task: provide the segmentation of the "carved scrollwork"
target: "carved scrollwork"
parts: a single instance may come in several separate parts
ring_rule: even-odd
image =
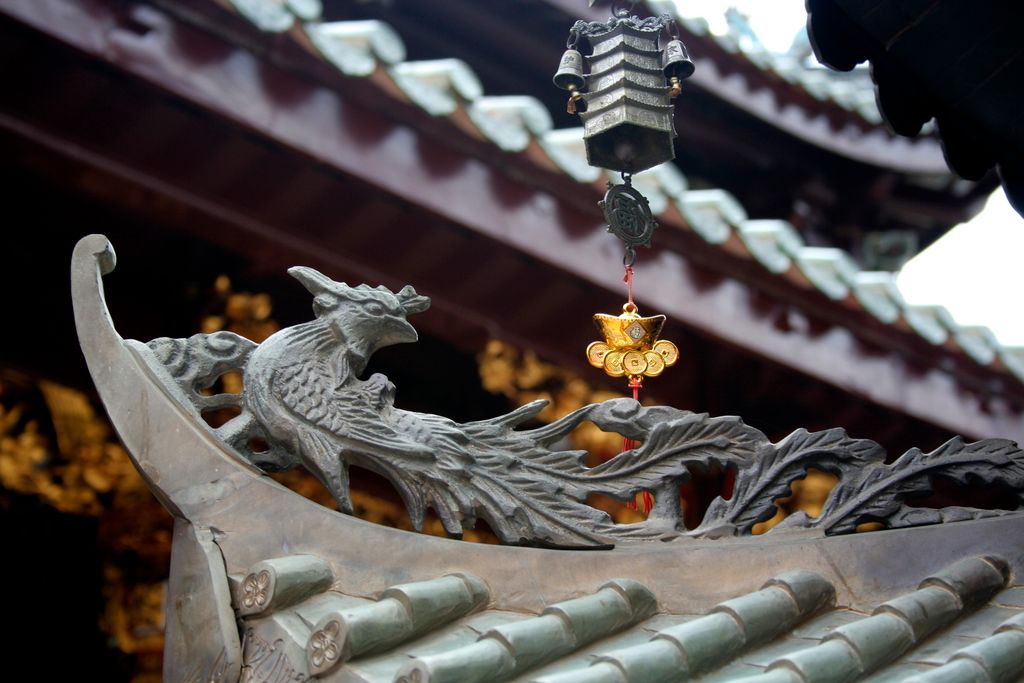
[[[840,477],[819,518],[793,514],[782,526],[818,528],[828,534],[849,533],[863,521],[879,521],[892,527],[923,524],[1008,513],[964,508],[925,510],[907,507],[907,499],[929,492],[933,476],[1001,484],[1024,491],[1024,453],[1012,442],[995,439],[966,443],[957,437],[928,455],[914,449],[887,466],[884,449],[872,441],[850,438],[841,428],[812,433],[801,429],[777,443],[736,417],[712,417],[666,407],[646,407],[626,398],[586,406],[548,425],[530,430],[516,429],[545,408],[542,400],[490,420],[461,424],[436,415],[409,412],[394,407],[395,386],[381,375],[360,379],[370,355],[385,345],[416,340],[406,315],[425,309],[429,301],[408,287],[396,294],[384,288],[350,287],[305,267],[290,270],[313,294],[316,320],[279,331],[258,346],[221,333],[182,340],[158,340],[149,345],[193,400],[220,406],[215,397],[201,397],[202,384],[229,368],[244,372],[244,393],[233,399],[242,410],[235,426],[214,432],[255,464],[277,468],[306,467],[333,493],[342,511],[351,511],[346,468],[352,462],[382,474],[396,486],[417,529],[421,528],[428,508],[434,509],[448,533],[456,537],[483,517],[504,543],[562,547],[606,547],[625,542],[742,535],[777,512],[776,503],[811,467]],[[678,492],[694,468],[732,468],[737,472],[732,497],[715,499],[698,527],[688,530],[683,525]],[[584,452],[561,450],[557,444],[586,420],[606,432],[618,433],[641,445],[591,469],[583,463]],[[646,489],[656,501],[647,521],[621,526],[586,502],[593,493],[627,501]],[[260,455],[238,446],[255,433],[267,441],[270,450]],[[259,576],[247,577],[242,600],[260,600]]]
[[[583,37],[602,34],[613,30],[619,26],[624,25],[636,30],[649,31],[660,31],[671,24],[673,20],[670,14],[664,13],[656,16],[642,18],[638,16],[618,16],[610,18],[607,22],[578,20],[570,29],[570,33]]]

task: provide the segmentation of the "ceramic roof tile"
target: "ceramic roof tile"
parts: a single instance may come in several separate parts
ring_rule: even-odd
[[[308,555],[294,555],[262,561],[251,567],[247,575],[240,583],[236,593],[239,614],[252,615],[266,613],[293,605],[312,595],[327,589],[334,579],[329,566],[321,559]]]
[[[989,365],[995,360],[1000,347],[998,341],[993,334],[987,327],[977,326],[958,326],[953,332],[955,340],[960,348],[978,363],[984,365]]]
[[[472,121],[485,136],[504,151],[519,152],[525,149],[533,138],[542,136],[550,131],[553,127],[550,115],[542,104],[533,97],[525,96],[480,97],[470,104],[467,111]]]
[[[304,20],[310,21],[320,17],[321,9],[319,0],[229,0],[232,7],[262,31],[271,32],[284,32],[291,28],[295,21],[297,15],[302,14]]]
[[[858,270],[848,254],[840,249],[816,247],[803,247],[796,252],[795,259],[798,268],[817,289],[833,300],[843,299],[849,294],[851,285],[855,284]]]
[[[924,580],[916,591],[898,597],[881,604],[869,617],[846,624],[833,630],[818,644],[793,653],[773,662],[766,673],[747,679],[752,683],[767,683],[777,681],[796,681],[800,683],[815,683],[819,681],[856,680],[890,663],[968,611],[987,601],[1005,586],[1008,577],[1005,563],[1000,560],[977,557],[960,561]]]
[[[482,96],[483,92],[480,82],[470,67],[459,59],[440,59],[436,60],[398,63],[391,67],[391,72],[395,82],[410,100],[433,116],[444,116],[454,113],[461,101],[471,102]]]
[[[904,304],[903,298],[896,284],[895,277],[892,273],[884,272],[871,272],[863,271],[855,274],[851,290],[855,298],[866,310],[883,323],[890,324],[894,323],[899,319],[901,308]]]
[[[718,189],[692,190],[685,193],[677,200],[677,207],[691,228],[705,240],[712,244],[720,244],[728,240],[730,236],[747,218],[746,212],[736,199],[726,191]]]
[[[442,654],[414,658],[395,678],[400,683],[484,680],[506,680],[555,659],[565,656],[585,644],[610,635],[651,616],[656,610],[656,600],[647,588],[633,581],[617,580],[608,583],[593,595],[573,599],[550,606],[538,617],[492,628],[473,644]]]
[[[495,627],[526,619],[532,618],[532,615],[503,611],[486,611],[476,613],[463,618],[446,628],[439,629],[405,645],[375,656],[360,658],[346,663],[337,673],[344,680],[369,681],[380,681],[391,683],[412,658],[438,655],[464,647],[477,641],[482,634]]]
[[[555,164],[571,177],[580,182],[591,183],[596,181],[604,174],[603,170],[589,165],[586,160],[586,154],[582,127],[571,129],[557,129],[549,131],[542,136],[540,142],[542,147]]]
[[[348,76],[363,77],[373,73],[379,62],[389,66],[403,61],[406,55],[404,43],[387,24],[374,20],[361,21],[306,24],[304,30],[310,41],[324,59]]]
[[[391,648],[483,607],[489,599],[487,588],[478,578],[465,574],[454,574],[438,579],[395,586],[385,591],[376,602],[325,614],[314,627],[307,650],[311,674],[320,675],[349,659]]]
[[[948,339],[950,327],[954,327],[955,323],[949,313],[944,307],[936,305],[905,305],[903,309],[903,318],[910,327],[922,337],[932,344],[937,345],[944,343]]]
[[[819,576],[810,572],[795,571],[781,575],[767,582],[762,590],[732,599],[716,606],[705,616],[660,630],[647,642],[630,647],[613,650],[596,658],[594,664],[587,669],[535,679],[544,683],[600,683],[616,681],[658,681],[693,675],[720,667],[754,645],[775,639],[809,616],[832,603],[835,597],[833,586]]]
[[[739,228],[739,234],[752,256],[771,272],[778,274],[786,272],[792,263],[792,258],[803,246],[803,241],[795,229],[789,222],[782,220],[761,220],[746,220]]]
[[[1008,370],[1016,376],[1019,380],[1024,381],[1024,347],[1002,347],[999,352],[999,357]]]
[[[308,556],[292,556],[254,564],[246,579],[273,566],[275,575],[266,610],[240,615],[246,655],[259,681],[260,666],[287,667],[296,681],[311,674],[323,680],[371,683],[532,681],[536,683],[667,683],[678,680],[812,683],[837,680],[903,681],[918,675],[921,681],[1016,681],[1024,667],[1024,586],[1006,587],[1010,569],[1002,559],[969,556],[921,580],[916,590],[883,600],[870,614],[835,605],[834,585],[814,571],[790,570],[766,581],[760,589],[724,601],[696,615],[658,612],[657,585],[651,588],[629,579],[612,580],[591,592],[554,603],[536,614],[486,608],[493,595],[479,579],[463,573],[397,585],[382,591],[374,600],[344,594],[345,579],[328,584],[321,568]],[[235,577],[237,602],[245,580]],[[302,598],[282,599],[285,591]]]
[[[383,64],[401,93],[431,116],[452,116],[462,109],[481,137],[508,152],[522,152],[535,140],[557,169],[579,182],[597,185],[610,174],[587,163],[582,128],[553,129],[543,106],[531,97],[484,97],[481,85],[471,68],[455,58],[406,63],[403,42],[387,25],[375,20],[320,24],[318,0],[219,0],[266,32],[285,31],[296,19],[305,22],[303,29],[316,53],[346,76],[368,76]],[[933,345],[941,345],[947,342],[982,365],[999,367],[1024,382],[1024,350],[1002,348],[988,330],[959,326],[941,306],[916,306],[905,304],[888,275],[859,272],[848,255],[805,246],[796,230],[784,220],[747,220],[742,206],[723,190],[687,190],[685,177],[671,163],[636,176],[636,184],[650,196],[652,210],[657,216],[675,207],[691,229],[710,244],[724,244],[736,233],[752,257],[776,275],[787,273],[794,262],[809,284],[831,299],[842,299],[850,293],[863,310],[886,324],[903,324]],[[773,55],[769,69],[785,77],[787,73],[810,89],[830,93],[854,109],[869,109],[877,115],[872,93],[831,83],[824,74],[809,70],[787,56]],[[691,31],[701,35],[709,32],[705,20],[676,16]],[[650,8],[678,13],[673,3],[658,0]],[[724,47],[742,47],[732,36],[718,37]]]
[[[670,0],[648,0],[647,4],[652,12],[669,14],[693,35],[709,37],[726,52],[735,55],[740,55],[760,70],[777,74],[784,80],[801,88],[820,101],[833,103],[846,110],[857,113],[869,123],[876,126],[882,124],[882,118],[874,99],[874,89],[872,81],[865,75],[843,78],[814,65],[806,65],[787,53],[778,53],[767,50],[754,36],[748,40],[745,34],[742,40],[735,32],[735,28],[731,26],[728,33],[712,33],[707,20],[702,17],[688,14],[685,3],[677,3]]]
[[[1024,613],[1019,613],[1007,620],[993,631],[992,635],[959,649],[941,666],[908,679],[908,683],[1012,683],[1024,677]]]

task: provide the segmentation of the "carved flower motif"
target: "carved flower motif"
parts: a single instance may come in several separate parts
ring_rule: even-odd
[[[322,629],[312,635],[309,646],[311,663],[317,668],[321,667],[326,663],[333,662],[339,658],[340,651],[337,641],[337,637],[340,631],[340,623],[333,619]]]
[[[256,574],[250,574],[244,580],[242,585],[243,595],[242,602],[245,608],[260,607],[265,607],[269,598],[270,573],[266,569]]]

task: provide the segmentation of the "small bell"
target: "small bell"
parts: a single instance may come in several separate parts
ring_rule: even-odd
[[[553,79],[555,85],[565,90],[574,91],[579,91],[585,86],[585,78],[583,72],[583,55],[577,50],[570,48],[565,51],[562,57],[557,71]]]
[[[695,66],[689,56],[685,46],[681,40],[677,39],[673,39],[666,46],[664,50],[664,71],[666,78],[672,79],[675,78],[681,80],[688,78],[695,72]]]

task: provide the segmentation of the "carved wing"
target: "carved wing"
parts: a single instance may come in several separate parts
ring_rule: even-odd
[[[421,530],[431,495],[415,472],[414,463],[433,460],[433,453],[429,445],[400,429],[401,425],[385,418],[391,410],[389,399],[382,407],[379,386],[372,383],[358,383],[340,390],[328,361],[305,361],[283,365],[273,373],[270,390],[272,398],[287,412],[280,417],[294,425],[292,442],[300,444],[302,457],[317,467],[324,476],[337,478],[336,484],[328,485],[343,511],[352,512],[348,492],[347,465],[352,462],[382,474],[394,484],[408,511],[414,528]],[[459,524],[445,525],[461,529]],[[279,439],[283,430],[276,430]]]
[[[290,419],[316,427],[331,435],[341,451],[414,456],[426,452],[425,446],[399,430],[383,417],[375,395],[368,391],[359,391],[357,387],[348,387],[343,391],[336,386],[331,369],[326,361],[312,362],[306,361],[282,366],[274,374],[271,383],[271,397],[288,411]]]

